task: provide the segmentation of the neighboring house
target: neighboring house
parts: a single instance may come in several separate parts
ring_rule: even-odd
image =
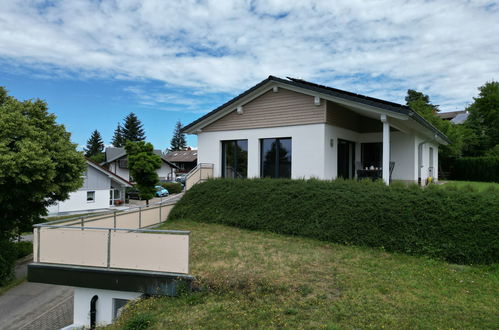
[[[178,166],[178,170],[177,173],[187,173],[197,166],[197,150],[182,150],[180,151],[170,151],[164,155],[165,159]]]
[[[112,172],[120,176],[129,181],[133,182],[133,178],[130,177],[128,166],[128,158],[126,152],[124,148],[120,148],[110,147],[105,150],[106,161],[100,164],[107,168]],[[166,159],[160,150],[154,150],[154,153],[161,157],[162,162],[162,166],[157,171],[158,176],[161,181],[174,180],[176,171],[179,167],[177,166]]]
[[[75,192],[72,192],[67,200],[57,203],[47,208],[49,214],[64,212],[84,211],[102,209],[106,209],[115,204],[115,201],[123,201],[125,196],[125,188],[133,185],[125,179],[111,172],[99,165],[87,159],[86,162],[86,169],[84,173],[84,182],[82,187]]]
[[[469,113],[465,110],[464,110],[459,111],[441,112],[437,112],[436,115],[441,118],[441,119],[450,121],[455,124],[461,124],[465,122],[468,117]]]
[[[390,179],[411,182],[424,181],[431,176],[438,180],[438,145],[451,143],[447,137],[407,106],[291,78],[286,79],[271,76],[263,81],[185,127],[182,132],[198,135],[198,164],[213,164],[213,176],[218,177],[266,177],[334,179],[338,177],[353,178],[360,176],[380,176],[388,183]]]

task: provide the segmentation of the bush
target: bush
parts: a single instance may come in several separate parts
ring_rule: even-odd
[[[17,257],[17,253],[16,248],[14,243],[8,240],[0,240],[0,286],[4,285],[12,279],[13,274],[13,270]]]
[[[415,255],[425,255],[459,263],[491,263],[499,261],[499,191],[492,189],[482,192],[471,191],[466,189],[449,189],[433,186],[423,189],[415,185],[410,186],[395,184],[389,187],[380,182],[338,180],[337,181],[268,179],[232,180],[215,179],[194,186],[175,206],[170,214],[170,219],[186,219],[230,225],[248,229],[270,231],[278,233],[302,236],[339,243],[383,248],[387,250]]]
[[[17,251],[16,257],[18,258],[16,259],[22,258],[33,253],[33,246],[32,242],[26,241],[23,241],[19,242],[15,242],[14,245]]]
[[[168,190],[169,193],[172,194],[177,193],[181,193],[183,189],[183,185],[177,182],[164,182],[166,183],[162,183],[161,186]]]
[[[472,181],[495,182],[499,182],[499,157],[466,157],[455,160],[453,167],[452,177],[456,180]]]

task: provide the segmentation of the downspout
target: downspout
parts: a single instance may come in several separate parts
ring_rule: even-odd
[[[91,300],[90,305],[90,329],[95,329],[96,325],[96,303],[98,299],[98,295],[94,295]]]

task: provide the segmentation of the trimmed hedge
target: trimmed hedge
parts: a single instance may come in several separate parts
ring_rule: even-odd
[[[401,252],[413,255],[425,255],[457,263],[472,264],[487,264],[499,261],[499,190],[490,189],[483,192],[477,192],[469,189],[445,188],[436,185],[423,189],[417,186],[393,185],[389,187],[380,182],[339,180],[333,181],[308,180],[264,179],[230,180],[214,179],[194,186],[175,206],[170,214],[169,219],[185,219],[230,225],[247,229],[268,231],[285,234],[297,235],[339,243],[383,248],[388,251]]]
[[[16,247],[14,243],[8,240],[0,240],[0,286],[2,286],[9,282],[12,279],[15,262],[17,258],[17,251]]]
[[[491,182],[499,182],[499,157],[466,157],[455,160],[452,175],[453,179],[457,180]]]
[[[167,183],[162,183],[161,186],[166,189],[167,189],[170,194],[177,193],[181,193],[183,189],[183,187],[180,183],[174,182],[165,182]]]

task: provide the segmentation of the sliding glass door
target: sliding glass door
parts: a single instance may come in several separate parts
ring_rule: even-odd
[[[248,149],[248,145],[247,140],[231,140],[229,141],[222,141],[222,177],[227,178],[247,178]]]
[[[291,138],[272,138],[268,139],[261,139],[261,177],[282,178],[291,178],[291,159],[292,153]]]

